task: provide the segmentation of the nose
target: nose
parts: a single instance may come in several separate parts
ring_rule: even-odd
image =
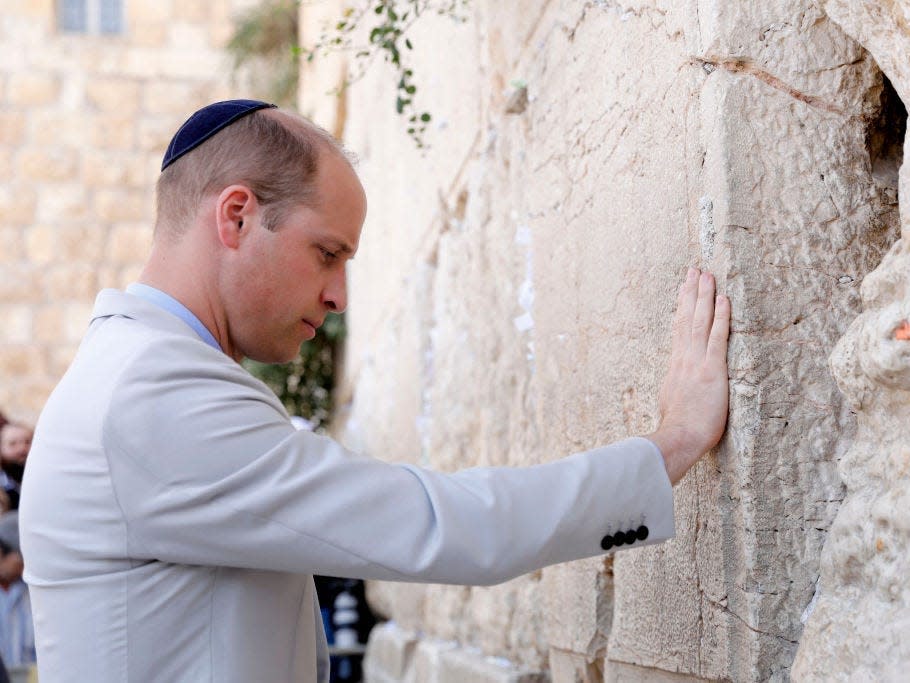
[[[323,292],[323,304],[331,311],[337,313],[341,313],[345,311],[347,306],[346,273],[346,269],[340,269],[333,273]]]

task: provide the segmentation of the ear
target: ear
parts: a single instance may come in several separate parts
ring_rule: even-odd
[[[253,223],[252,219],[258,211],[258,202],[254,193],[245,185],[236,184],[227,187],[220,193],[216,201],[215,212],[217,234],[220,242],[228,248],[234,249],[238,248],[243,237],[248,234]]]

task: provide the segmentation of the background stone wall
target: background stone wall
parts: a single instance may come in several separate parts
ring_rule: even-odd
[[[134,279],[147,254],[154,217],[154,189],[161,158],[172,133],[193,110],[211,101],[233,96],[230,62],[222,48],[233,30],[232,16],[252,4],[252,0],[131,0],[124,3],[124,32],[119,35],[76,34],[59,31],[55,0],[7,0],[0,17],[0,274],[0,410],[32,422],[69,362],[87,326],[94,297],[100,287],[124,286]]]
[[[374,585],[371,598],[396,624],[375,632],[368,661],[375,681],[512,680],[787,680],[801,642],[799,677],[847,679],[858,662],[881,656],[880,672],[908,658],[885,650],[907,622],[906,568],[896,553],[907,550],[906,518],[890,514],[907,492],[884,483],[906,477],[906,392],[907,352],[881,330],[897,325],[908,295],[895,256],[881,283],[862,290],[889,311],[876,337],[888,350],[882,401],[844,401],[828,368],[828,356],[861,308],[861,283],[899,237],[897,194],[905,122],[902,42],[888,42],[907,25],[900,3],[835,3],[684,0],[601,2],[475,0],[464,25],[428,14],[411,35],[419,105],[434,114],[426,153],[415,150],[394,110],[394,76],[380,63],[336,101],[325,99],[345,67],[343,60],[308,67],[300,107],[343,136],[357,156],[371,206],[360,252],[351,269],[344,439],[377,456],[452,470],[471,465],[536,463],[655,427],[655,393],[666,362],[675,286],[689,263],[712,269],[733,301],[730,428],[722,444],[677,487],[677,538],[667,544],[552,568],[492,588]],[[829,542],[824,571],[819,564],[851,472],[847,455],[860,447],[868,460],[880,430],[889,430],[891,449],[880,457],[878,499],[864,493],[836,553]],[[832,667],[828,648],[841,648],[856,629],[848,618],[866,590],[882,597],[865,609],[864,633]],[[318,13],[302,12],[302,37],[317,35],[333,3],[323,3]],[[883,540],[878,562],[859,576],[859,567],[877,547],[874,534]],[[866,466],[846,488],[866,491],[871,472]],[[518,81],[527,84],[528,104],[511,106]],[[881,636],[874,623],[885,617],[896,625]]]

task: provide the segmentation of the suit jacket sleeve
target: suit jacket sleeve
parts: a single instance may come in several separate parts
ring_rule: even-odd
[[[448,475],[410,465],[392,464],[349,452],[329,438],[293,429],[282,406],[267,388],[230,360],[213,361],[213,351],[194,340],[170,338],[167,344],[154,344],[138,353],[121,371],[104,421],[103,442],[115,495],[126,522],[128,553],[132,559],[277,570],[377,579],[479,584],[496,583],[549,564],[600,554],[603,535],[645,524],[650,532],[646,544],[673,536],[672,490],[658,448],[647,439],[635,438],[545,464],[521,468],[475,468]]]

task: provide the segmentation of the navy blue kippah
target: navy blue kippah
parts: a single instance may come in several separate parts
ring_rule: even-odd
[[[178,130],[170,142],[164,156],[161,167],[162,171],[180,157],[192,150],[217,133],[239,119],[259,109],[276,107],[276,105],[257,100],[235,99],[210,104],[195,112]]]

